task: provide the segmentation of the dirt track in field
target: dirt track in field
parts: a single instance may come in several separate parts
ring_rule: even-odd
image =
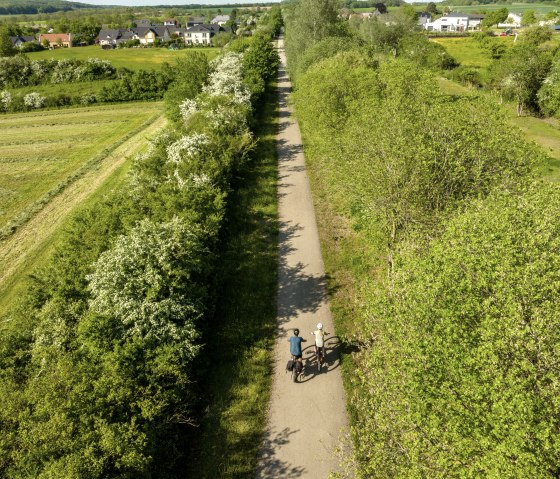
[[[147,139],[152,136],[165,126],[167,119],[162,115],[144,129],[122,144],[101,161],[98,167],[94,168],[86,173],[56,196],[30,220],[10,237],[0,243],[0,293],[27,259],[46,245],[71,212],[91,195],[124,164],[127,159],[141,151],[147,145]]]
[[[279,73],[279,131],[277,139],[279,162],[279,215],[280,227],[279,250],[278,327],[278,337],[275,349],[275,370],[267,430],[259,457],[258,478],[308,478],[327,479],[330,472],[340,471],[341,456],[335,452],[347,432],[348,425],[336,337],[332,336],[327,341],[327,365],[319,372],[314,356],[314,340],[311,334],[318,322],[322,322],[327,332],[334,332],[329,306],[325,276],[312,198],[306,171],[299,128],[287,101],[291,85],[286,73],[282,39],[278,44],[282,62]],[[294,328],[300,328],[302,338],[308,339],[303,352],[304,364],[304,375],[300,382],[294,384],[285,370],[286,362],[290,359],[288,339]]]

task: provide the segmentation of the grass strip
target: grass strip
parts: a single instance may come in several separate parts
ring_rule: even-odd
[[[12,235],[38,213],[43,208],[57,195],[92,169],[97,166],[108,156],[120,146],[146,128],[162,114],[158,112],[136,128],[120,138],[114,143],[91,158],[71,175],[36,201],[26,208],[7,225],[0,229],[0,241],[4,240]]]
[[[214,317],[207,326],[207,343],[203,353],[208,365],[208,371],[201,383],[201,394],[205,402],[206,412],[199,427],[196,444],[185,477],[209,478],[253,478],[256,469],[258,449],[266,423],[271,384],[272,352],[276,314],[278,236],[277,203],[277,164],[276,143],[277,119],[277,93],[274,87],[268,91],[257,119],[256,137],[260,140],[251,160],[235,181],[228,215],[228,225],[225,232],[219,293]]]

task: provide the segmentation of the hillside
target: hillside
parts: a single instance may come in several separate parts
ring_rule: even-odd
[[[70,2],[62,0],[0,0],[0,15],[19,14],[53,13],[59,11],[68,11],[83,8],[95,8],[90,5],[76,2]]]

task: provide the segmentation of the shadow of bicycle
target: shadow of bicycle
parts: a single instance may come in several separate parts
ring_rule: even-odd
[[[339,352],[340,338],[337,336],[331,336],[325,340],[325,355],[324,362],[321,368],[318,367],[318,360],[313,343],[302,350],[303,355],[304,367],[303,372],[300,376],[298,382],[303,383],[307,382],[322,374],[326,374],[330,371],[337,369],[340,365],[340,357]]]

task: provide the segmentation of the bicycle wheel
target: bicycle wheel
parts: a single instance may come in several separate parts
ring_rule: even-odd
[[[294,383],[297,382],[297,378],[298,374],[297,369],[294,365],[294,368],[292,370],[292,379]]]

